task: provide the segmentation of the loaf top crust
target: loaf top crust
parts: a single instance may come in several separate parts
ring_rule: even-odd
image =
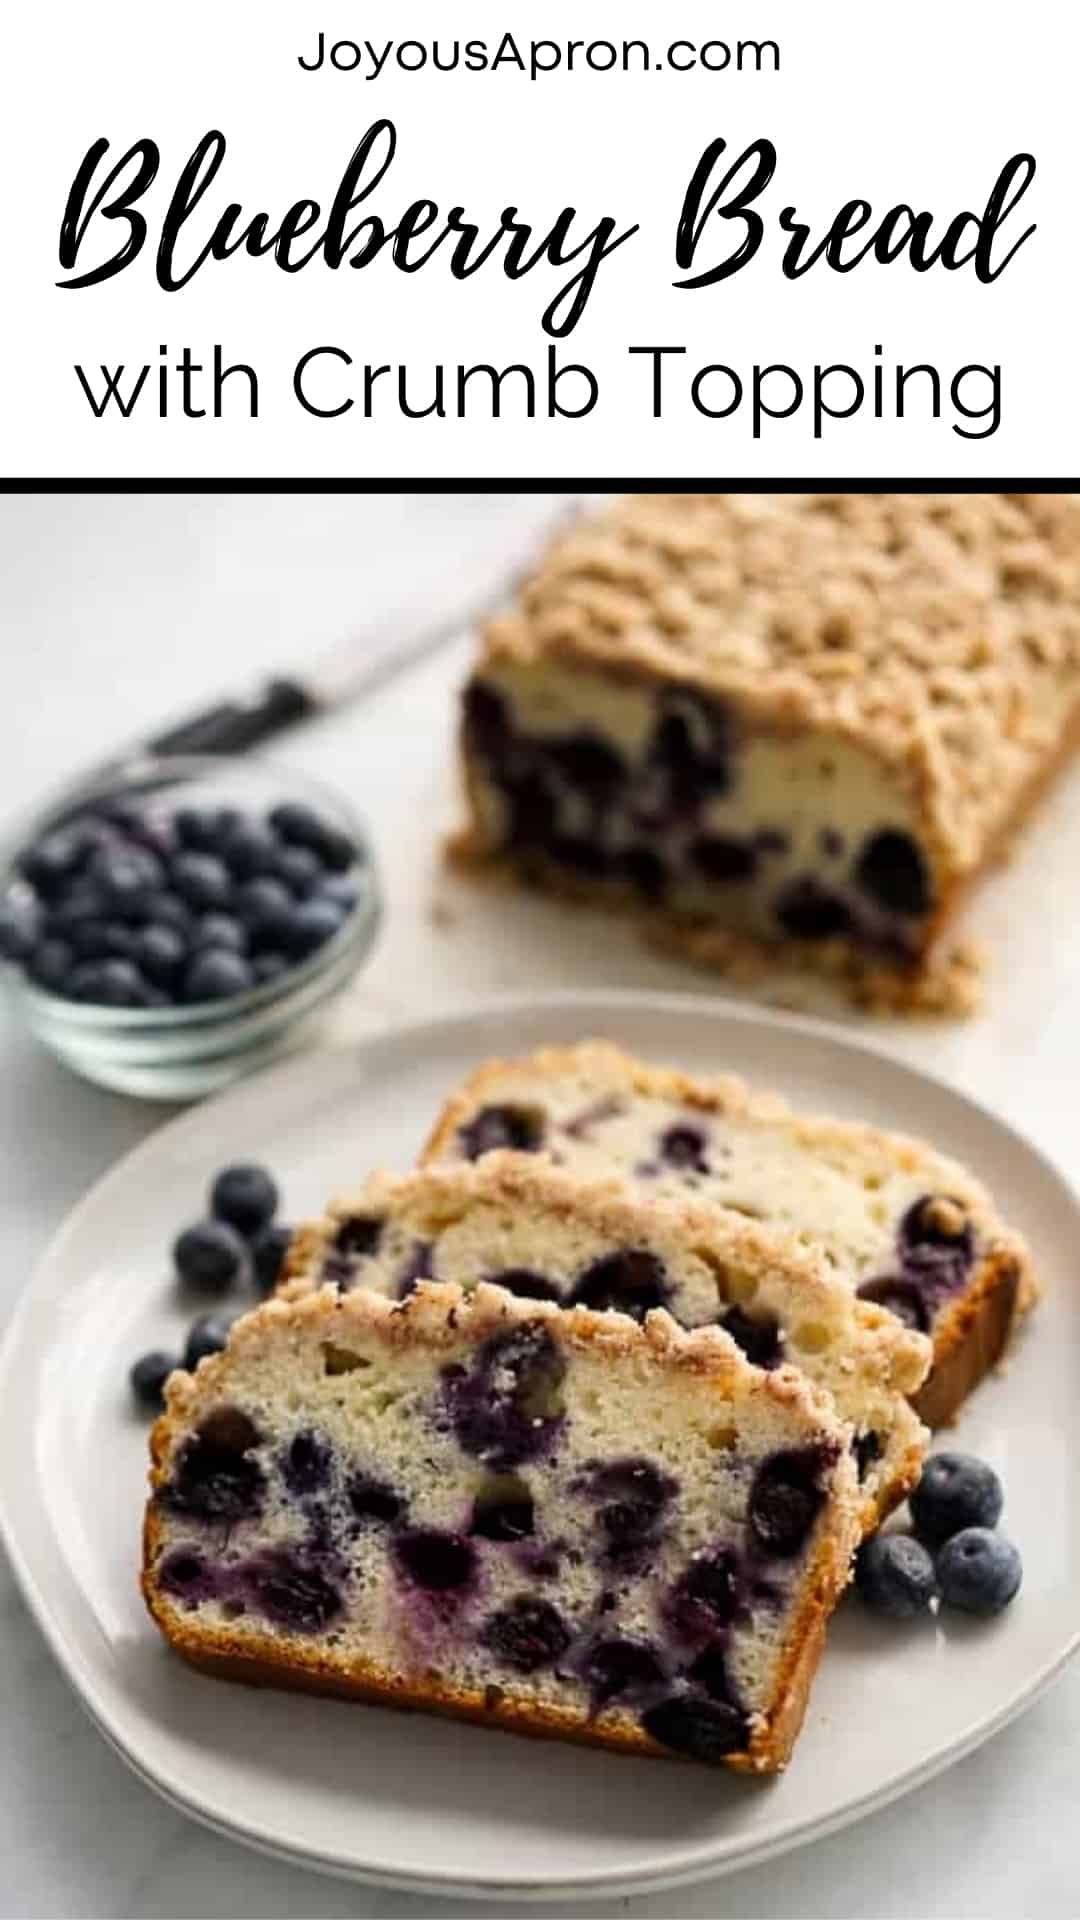
[[[516,608],[487,624],[484,660],[527,666],[566,656],[624,674],[677,680],[732,698],[755,723],[781,730],[824,729],[861,743],[895,767],[909,786],[933,839],[955,871],[977,866],[1051,756],[1061,752],[1080,701],[1080,496],[1061,494],[936,494],[670,495],[633,495],[558,538],[521,589]]]

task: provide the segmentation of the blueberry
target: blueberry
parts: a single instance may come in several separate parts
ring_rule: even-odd
[[[500,756],[512,733],[512,728],[505,697],[481,680],[475,679],[466,686],[463,697],[465,738],[470,749],[483,757],[496,758]]]
[[[243,1241],[233,1227],[218,1219],[209,1219],[188,1227],[176,1239],[173,1249],[173,1258],[177,1273],[184,1282],[204,1292],[218,1294],[225,1292],[238,1278],[245,1263],[245,1249]]]
[[[320,880],[318,890],[320,895],[334,902],[346,915],[354,909],[359,897],[358,889],[354,881],[346,876],[331,874]]]
[[[234,886],[229,871],[223,860],[210,853],[183,852],[173,860],[170,871],[170,879],[177,892],[193,909],[206,911],[224,908],[229,904]]]
[[[323,820],[312,808],[296,803],[285,803],[271,810],[268,823],[286,843],[304,847],[315,853],[324,865],[335,871],[346,871],[353,863],[355,852],[352,842],[336,828]]]
[[[66,991],[72,998],[94,1004],[118,1008],[145,1008],[154,1004],[155,997],[141,973],[131,961],[119,958],[84,961],[73,968],[66,983]]]
[[[523,1325],[495,1335],[485,1343],[471,1372],[453,1365],[443,1370],[443,1390],[450,1418],[461,1450],[502,1473],[544,1452],[554,1440],[564,1418],[560,1388],[566,1363],[548,1329],[540,1325]]]
[[[160,1350],[152,1350],[140,1357],[131,1368],[129,1378],[133,1396],[139,1406],[154,1412],[160,1412],[164,1405],[164,1385],[170,1374],[180,1363],[176,1356]]]
[[[596,1642],[587,1650],[581,1662],[581,1672],[593,1695],[595,1705],[598,1709],[613,1699],[644,1693],[663,1683],[664,1673],[655,1651],[648,1642],[621,1636],[613,1636]]]
[[[864,1481],[871,1466],[883,1457],[884,1447],[881,1435],[874,1431],[867,1431],[857,1435],[853,1443],[853,1449],[860,1482]]]
[[[664,1264],[656,1255],[639,1248],[604,1256],[590,1264],[580,1276],[573,1289],[572,1303],[583,1305],[595,1311],[617,1310],[641,1322],[649,1310],[665,1306],[670,1296]]]
[[[398,1535],[394,1542],[394,1553],[400,1567],[416,1585],[431,1591],[452,1591],[466,1586],[472,1577],[475,1564],[475,1553],[466,1540],[456,1535],[429,1528],[416,1528]]]
[[[973,1457],[957,1452],[945,1451],[934,1455],[926,1461],[919,1484],[910,1496],[909,1504],[913,1522],[919,1536],[932,1547],[939,1547],[950,1537],[966,1528],[994,1528],[1000,1518],[1003,1505],[1003,1491],[999,1478],[989,1465]]]
[[[174,821],[177,836],[183,846],[198,852],[206,852],[216,849],[221,839],[240,823],[242,817],[235,809],[185,807],[177,811]]]
[[[530,1269],[522,1268],[499,1269],[488,1276],[490,1283],[522,1298],[558,1302],[562,1297],[560,1289],[548,1278]]]
[[[930,1314],[923,1292],[915,1282],[899,1276],[887,1275],[862,1283],[857,1289],[859,1298],[878,1304],[892,1313],[906,1325],[923,1333],[929,1330]]]
[[[177,893],[166,889],[149,893],[142,903],[140,918],[144,925],[166,925],[183,935],[189,934],[193,921],[192,911]]]
[[[921,1544],[911,1536],[897,1533],[879,1533],[862,1543],[856,1558],[855,1584],[867,1606],[873,1611],[894,1619],[911,1619],[928,1612],[932,1601],[940,1594],[932,1557]]]
[[[899,1240],[905,1265],[938,1269],[946,1262],[954,1263],[962,1272],[969,1266],[974,1255],[975,1239],[973,1227],[965,1208],[948,1196],[928,1194],[921,1197],[908,1208],[899,1224]]]
[[[370,1257],[378,1251],[382,1236],[384,1223],[380,1217],[365,1215],[349,1215],[341,1222],[334,1239],[335,1250],[348,1257]]]
[[[649,1708],[642,1717],[642,1727],[658,1744],[691,1758],[708,1763],[713,1763],[732,1753],[743,1751],[749,1742],[749,1728],[744,1714],[734,1705],[688,1693],[673,1695]]]
[[[34,948],[27,965],[28,974],[35,983],[46,991],[57,993],[65,991],[74,961],[73,951],[67,941],[49,936]]]
[[[395,1523],[404,1513],[406,1503],[387,1483],[363,1475],[356,1475],[349,1481],[346,1491],[348,1502],[353,1514],[358,1521],[371,1520],[386,1524]]]
[[[286,944],[294,910],[292,895],[281,881],[270,876],[262,876],[245,883],[236,890],[233,907],[249,928],[256,943],[265,948],[282,949]]]
[[[565,781],[598,807],[608,803],[625,780],[628,769],[621,753],[600,736],[587,729],[582,730],[551,742],[548,748],[549,757]]]
[[[584,835],[553,834],[549,837],[544,850],[549,858],[579,874],[592,878],[606,878],[610,865],[608,853],[596,840]]]
[[[551,835],[556,814],[556,803],[551,787],[540,773],[531,770],[502,781],[509,816],[508,837],[511,846],[520,851],[546,845]]]
[[[731,1306],[721,1315],[719,1323],[742,1350],[753,1365],[769,1370],[779,1365],[783,1357],[783,1339],[779,1321],[768,1313],[752,1315],[736,1304]]]
[[[579,1482],[582,1491],[599,1505],[598,1522],[602,1537],[601,1559],[608,1565],[631,1566],[643,1553],[655,1547],[665,1512],[677,1489],[675,1480],[644,1458],[631,1456],[591,1466]]]
[[[285,845],[276,847],[272,865],[265,870],[284,883],[296,897],[305,898],[315,890],[324,879],[324,869],[316,854],[306,847]],[[355,902],[355,890],[348,881],[335,881],[334,886],[351,895],[351,899],[338,901],[344,908]],[[331,898],[337,897],[331,886],[331,876],[326,876],[326,891]]]
[[[681,1627],[693,1638],[703,1633],[712,1634],[717,1628],[730,1624],[735,1618],[740,1606],[739,1563],[736,1555],[730,1548],[718,1547],[694,1556],[678,1584],[675,1593],[674,1615]]]
[[[159,1565],[157,1572],[158,1583],[164,1592],[193,1604],[220,1597],[218,1582],[212,1569],[202,1555],[186,1547],[180,1547],[165,1555]]]
[[[248,992],[255,984],[251,966],[244,957],[225,949],[208,948],[197,954],[185,972],[183,984],[184,999],[190,1003],[229,998]]]
[[[281,1469],[285,1483],[291,1493],[301,1496],[318,1491],[328,1484],[331,1476],[333,1457],[332,1448],[324,1437],[309,1428],[295,1434],[284,1454]]]
[[[470,1535],[502,1543],[518,1541],[533,1536],[535,1524],[534,1504],[526,1486],[523,1482],[517,1484],[520,1490],[476,1500],[470,1531]]]
[[[271,1221],[279,1203],[279,1192],[276,1182],[264,1167],[248,1164],[235,1164],[224,1169],[215,1177],[210,1190],[211,1212],[216,1219],[225,1221],[244,1235],[252,1235]]]
[[[297,959],[306,958],[332,939],[342,925],[344,916],[338,906],[330,899],[318,895],[294,905],[285,933],[285,941],[289,952]]]
[[[736,1705],[726,1658],[721,1646],[713,1644],[706,1647],[695,1659],[686,1672],[687,1679],[700,1688],[712,1699]]]
[[[187,942],[174,926],[164,923],[151,923],[132,932],[130,954],[132,961],[148,979],[156,985],[167,988],[175,982],[187,954]]]
[[[707,1138],[703,1128],[689,1123],[673,1124],[664,1131],[659,1140],[659,1157],[668,1165],[677,1169],[706,1173],[710,1170],[707,1155]]]
[[[776,916],[785,933],[794,938],[813,941],[846,935],[852,931],[852,916],[845,902],[808,875],[788,884],[778,897],[775,906]]]
[[[767,1457],[757,1469],[750,1492],[749,1513],[751,1532],[759,1549],[770,1555],[786,1558],[798,1553],[809,1535],[825,1498],[817,1483],[824,1462],[823,1450],[811,1447],[799,1450],[782,1451]]]
[[[628,882],[645,900],[654,901],[661,899],[667,890],[670,877],[667,866],[661,856],[646,845],[638,844],[625,847],[618,857],[618,866]]]
[[[259,823],[249,819],[241,819],[217,836],[214,849],[236,879],[243,880],[274,872],[280,850],[275,836]]]
[[[856,883],[877,905],[888,911],[917,916],[928,912],[932,903],[931,876],[925,857],[915,840],[906,832],[894,829],[882,829],[865,839],[859,854],[855,870]]]
[[[249,942],[248,930],[237,917],[221,912],[204,914],[196,920],[191,935],[191,944],[196,950],[210,947],[246,954]]]
[[[341,1594],[318,1565],[291,1547],[271,1547],[251,1559],[245,1568],[245,1580],[254,1603],[274,1624],[293,1632],[321,1632],[341,1613],[343,1604]]]
[[[688,850],[689,860],[706,879],[718,884],[734,883],[753,879],[757,866],[757,854],[751,845],[729,836],[712,834],[700,836],[693,841]]]
[[[83,867],[92,849],[92,842],[82,829],[75,827],[51,832],[25,850],[17,861],[18,870],[44,899],[53,898]]]
[[[573,1635],[559,1612],[551,1603],[520,1594],[506,1606],[490,1616],[481,1630],[481,1639],[500,1661],[518,1673],[529,1674],[554,1663],[568,1649]]]
[[[32,919],[28,913],[9,904],[0,904],[0,960],[16,963],[24,963],[34,949],[36,936]]]
[[[257,954],[253,958],[251,964],[253,978],[257,985],[267,984],[284,976],[289,971],[290,963],[282,954],[270,951]]]
[[[194,1320],[189,1330],[184,1351],[183,1365],[190,1372],[196,1368],[200,1360],[224,1349],[228,1341],[229,1323],[221,1316],[205,1315]]]
[[[117,913],[102,888],[86,877],[77,879],[71,888],[63,891],[57,899],[49,904],[45,922],[47,933],[69,938],[76,929],[89,923],[98,923]]]
[[[292,1238],[292,1231],[288,1226],[271,1224],[255,1234],[250,1243],[250,1251],[256,1290],[265,1298],[274,1290],[282,1270],[286,1254]]]
[[[134,914],[141,911],[147,897],[163,884],[165,871],[162,862],[147,850],[133,845],[122,848],[101,847],[94,853],[87,868],[87,881],[100,889],[108,906],[115,911]]]
[[[491,1105],[481,1109],[459,1131],[459,1140],[466,1159],[476,1160],[486,1153],[503,1148],[521,1152],[538,1151],[542,1143],[543,1123],[541,1116],[531,1109],[508,1105]]]
[[[80,960],[110,958],[128,958],[139,966],[137,954],[137,931],[123,922],[88,919],[77,922],[71,927],[68,937],[75,953]]]
[[[185,1441],[178,1453],[172,1476],[158,1497],[169,1508],[204,1520],[229,1522],[258,1515],[266,1479],[257,1460],[252,1457],[261,1440],[254,1422],[240,1408],[222,1407],[207,1417],[195,1434]]]
[[[421,1280],[427,1280],[433,1278],[433,1242],[416,1240],[413,1244],[397,1275],[397,1297],[401,1300],[408,1298]]]
[[[985,1527],[971,1526],[953,1535],[939,1551],[936,1566],[944,1604],[972,1614],[993,1615],[1003,1610],[1015,1597],[1022,1581],[1022,1562],[1016,1547],[1007,1539]]]

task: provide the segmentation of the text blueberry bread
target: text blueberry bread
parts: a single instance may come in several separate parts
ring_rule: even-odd
[[[436,1709],[495,1725],[649,1754],[673,1753],[758,1772],[783,1765],[798,1731],[829,1615],[846,1581],[858,1529],[854,1463],[829,1402],[792,1369],[755,1370],[720,1330],[686,1334],[661,1312],[642,1328],[626,1318],[515,1300],[501,1290],[421,1284],[402,1306],[365,1290],[272,1301],[235,1324],[226,1351],[173,1378],[153,1439],[152,1493],[146,1518],[144,1592],[157,1623],[182,1655],[222,1676]]]
[[[708,964],[732,966],[767,951],[844,974],[864,999],[933,1007],[970,996],[972,974],[933,956],[935,941],[969,884],[993,858],[1075,742],[1080,704],[1080,500],[1070,495],[637,495],[561,537],[522,589],[516,609],[489,625],[464,701],[463,744],[470,819],[454,850],[466,864],[495,864],[581,897],[639,906],[652,933]]]
[[[823,1249],[837,1278],[933,1339],[934,1369],[913,1403],[930,1426],[945,1423],[1002,1352],[1013,1326],[1036,1297],[1029,1256],[1023,1241],[1002,1223],[987,1192],[962,1167],[917,1141],[864,1126],[796,1114],[777,1096],[754,1092],[734,1077],[704,1082],[645,1065],[603,1043],[588,1043],[574,1048],[546,1050],[520,1062],[482,1066],[447,1103],[424,1155],[427,1163],[473,1161],[493,1148],[535,1152],[578,1177],[599,1178],[618,1173],[646,1196],[691,1195],[698,1205],[732,1208],[767,1227],[780,1227]]]
[[[751,1222],[696,1205],[685,1194],[648,1206],[623,1189],[581,1182],[529,1158],[504,1153],[488,1155],[479,1166],[375,1177],[295,1237],[283,1290],[289,1298],[329,1283],[345,1291],[364,1286],[403,1300],[423,1278],[454,1282],[469,1290],[485,1280],[520,1296],[623,1313],[640,1322],[651,1309],[665,1307],[683,1327],[722,1325],[753,1363],[770,1370],[788,1361],[833,1395],[856,1460],[866,1530],[902,1499],[918,1476],[928,1436],[904,1396],[919,1387],[930,1365],[930,1342],[879,1307],[856,1301],[849,1286],[830,1272],[822,1256]]]

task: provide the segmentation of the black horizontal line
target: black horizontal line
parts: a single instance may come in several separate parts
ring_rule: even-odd
[[[149,494],[229,493],[372,494],[518,492],[530,494],[556,492],[696,492],[715,490],[750,492],[889,492],[916,493],[949,491],[970,494],[1006,491],[1062,493],[1080,490],[1080,476],[1068,479],[1025,476],[995,477],[972,481],[944,476],[901,478],[882,476],[858,479],[819,475],[798,478],[725,476],[712,479],[676,480],[655,474],[650,476],[559,476],[527,478],[480,476],[448,479],[429,476],[355,478],[327,477],[95,477],[61,476],[0,478],[0,494],[26,493]]]

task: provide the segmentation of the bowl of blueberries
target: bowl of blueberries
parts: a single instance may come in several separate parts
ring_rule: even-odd
[[[380,897],[371,848],[363,827],[339,797],[266,760],[223,756],[168,756],[135,762],[123,774],[77,789],[17,836],[0,872],[0,973],[17,1008],[38,1040],[77,1073],[111,1088],[159,1100],[190,1099],[218,1088],[298,1043],[357,973],[375,939]]]

